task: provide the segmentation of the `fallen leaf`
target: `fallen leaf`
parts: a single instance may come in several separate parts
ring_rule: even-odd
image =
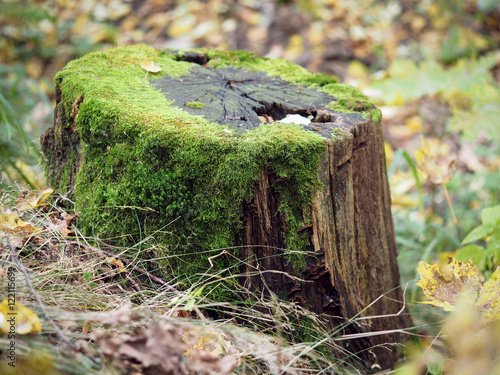
[[[120,332],[96,329],[91,335],[92,339],[100,346],[105,356],[113,361],[114,364],[121,368],[126,367],[126,359],[132,359],[146,368],[151,368],[155,370],[157,374],[170,374],[177,373],[181,365],[182,355],[185,349],[185,345],[181,339],[177,328],[170,324],[165,322],[151,323],[147,329],[139,328],[128,334]]]
[[[5,334],[12,332],[23,335],[34,332],[41,332],[41,324],[38,316],[30,309],[18,302],[12,303],[9,299],[4,299],[0,304],[0,333]],[[12,327],[15,327],[14,331]]]
[[[193,350],[201,350],[209,353],[216,357],[224,352],[228,353],[231,343],[227,340],[226,340],[223,334],[214,330],[202,327],[197,328],[192,328],[188,330],[188,332],[184,333],[183,338],[184,342],[189,343],[194,341],[194,343],[186,348],[185,356],[191,357],[193,353]]]
[[[10,234],[23,235],[30,235],[36,232],[40,231],[40,229],[35,227],[31,223],[27,223],[20,219],[16,213],[2,213],[0,216],[0,235],[2,235],[1,231],[5,231]]]
[[[22,204],[19,208],[20,211],[23,211],[48,205],[50,203],[43,203],[54,191],[52,188],[48,187],[44,189],[43,189],[38,196],[32,198],[28,201]]]
[[[145,79],[147,76],[149,72],[154,73],[161,71],[161,67],[157,66],[153,61],[143,60],[141,63],[141,67],[147,71]]]
[[[107,257],[106,260],[109,263],[116,266],[117,267],[116,272],[127,272],[122,261],[119,259],[118,259],[111,257]]]
[[[441,269],[436,265],[430,265],[424,262],[420,261],[417,269],[420,279],[417,285],[421,287],[424,293],[431,300],[422,302],[423,303],[441,307],[448,312],[454,310],[457,302],[466,292],[476,296],[480,286],[480,281],[479,276],[472,263],[473,262],[462,263],[452,258],[449,263]]]
[[[114,327],[123,325],[129,323],[133,320],[133,316],[132,303],[129,300],[117,309],[106,314],[106,318],[101,322],[108,324]]]
[[[61,215],[63,219],[64,220],[60,220],[56,218],[52,218],[53,223],[49,229],[51,229],[60,233],[64,236],[72,236],[76,235],[74,229],[69,229],[69,227],[72,221],[77,215],[75,214],[69,214],[65,212],[64,211]]]
[[[92,326],[92,321],[86,320],[85,320],[83,324],[82,331],[83,334],[87,335],[89,332]]]
[[[469,299],[465,298],[459,302],[456,310],[450,316],[443,328],[443,339],[446,344],[447,351],[452,357],[446,360],[446,370],[443,372],[437,372],[434,374],[450,374],[459,375],[482,374],[500,374],[500,364],[492,358],[498,358],[500,346],[500,321],[485,326],[484,317],[479,308],[478,310]]]
[[[487,323],[491,321],[496,320],[500,317],[500,267],[497,267],[496,271],[493,274],[488,281],[484,283],[479,292],[479,297],[476,304],[481,310],[485,312],[483,319],[483,323]]]
[[[498,267],[489,280],[481,284],[478,274],[473,265],[472,261],[465,263],[450,258],[448,264],[440,269],[437,265],[430,265],[424,262],[420,262],[417,269],[420,279],[417,285],[421,287],[424,293],[430,300],[421,302],[440,307],[447,311],[452,311],[456,309],[458,302],[470,301],[470,305],[478,309],[481,314],[481,325],[489,323],[500,318],[500,267]]]

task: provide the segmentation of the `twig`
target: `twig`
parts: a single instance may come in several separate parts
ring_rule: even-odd
[[[176,293],[182,293],[173,287],[164,280],[152,274],[146,270],[140,267],[134,265],[132,270],[135,270],[141,273],[151,279],[155,282],[165,287],[169,290]],[[110,253],[104,250],[99,250],[103,253],[109,257],[113,257],[120,260],[121,261],[126,265],[130,265],[132,263],[131,262],[123,258],[119,257],[115,254]],[[132,278],[128,280],[132,281]]]
[[[69,339],[55,323],[50,317],[47,312],[43,303],[36,292],[33,286],[30,278],[25,268],[19,259],[15,250],[11,244],[7,234],[7,244],[12,253],[12,256],[18,267],[24,275],[31,293],[34,297],[38,304],[44,316],[49,322],[55,330],[63,342],[67,344],[72,350],[78,351],[77,347],[72,343]]]

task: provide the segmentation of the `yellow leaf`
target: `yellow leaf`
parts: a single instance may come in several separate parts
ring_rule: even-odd
[[[492,358],[498,358],[500,346],[500,323],[484,325],[484,315],[473,305],[469,299],[465,298],[459,302],[456,311],[453,312],[443,328],[443,337],[447,351],[453,356],[446,361],[444,374],[462,375],[479,374],[500,374],[500,364]]]
[[[0,215],[0,231],[7,231],[7,233],[22,235],[30,235],[41,230],[34,226],[30,223],[26,223],[20,219],[16,213],[4,213]]]
[[[421,31],[426,25],[426,21],[425,18],[419,16],[415,16],[411,22],[411,27],[413,31],[417,33]]]
[[[35,167],[27,164],[21,160],[15,161],[15,165],[7,165],[6,170],[9,180],[13,181],[18,180],[22,180],[29,181],[29,184],[37,188],[41,188],[40,184],[42,179],[37,178],[36,174]],[[44,85],[40,83],[41,84],[37,86],[43,91],[44,89]],[[46,108],[44,104],[44,108]],[[42,107],[39,108],[42,109]]]
[[[29,350],[21,350],[16,354],[15,367],[5,354],[0,360],[0,374],[5,375],[63,375],[56,367],[59,361],[55,360],[55,353],[47,348],[44,348],[39,345],[30,345]],[[66,375],[69,372],[65,372]]]
[[[384,144],[384,154],[386,159],[386,163],[388,166],[391,165],[394,158],[395,153],[393,148],[389,142],[385,141]]]
[[[430,139],[424,140],[422,137],[422,147],[414,153],[418,168],[426,175],[428,181],[435,186],[449,182],[453,176],[457,168],[457,162],[455,157],[451,153],[450,147],[446,144],[436,139]]]
[[[390,186],[392,203],[393,207],[398,208],[412,208],[417,206],[418,202],[411,197],[411,191],[415,188],[416,184],[415,180],[409,172],[398,171],[392,175],[389,182]]]
[[[406,120],[405,119],[405,124],[407,127],[415,132],[421,132],[423,128],[423,124],[422,119],[420,116],[414,115],[416,116],[412,116]]]
[[[392,207],[400,209],[404,209],[413,208],[417,206],[418,202],[415,200],[409,195],[398,195],[394,194],[396,195],[391,195],[391,201]]]
[[[370,79],[369,74],[369,70],[363,63],[358,60],[352,60],[347,67],[347,72],[346,83],[359,88],[364,88],[369,86]]]
[[[41,326],[39,318],[32,310],[17,302],[11,304],[8,299],[4,299],[0,304],[0,333],[5,334],[10,333],[21,334],[25,334],[33,332],[41,332]]]
[[[52,188],[48,187],[44,189],[43,189],[38,196],[34,197],[27,202],[21,205],[19,209],[22,211],[43,206],[48,205],[48,203],[43,203],[54,191]]]
[[[442,308],[447,311],[453,311],[457,302],[464,294],[470,294],[477,297],[477,292],[480,286],[480,279],[471,261],[467,263],[462,263],[452,258],[449,263],[440,270],[437,265],[430,265],[424,262],[419,262],[417,269],[420,279],[417,285],[422,287],[424,294],[431,299],[422,303],[443,307]]]
[[[295,34],[290,36],[288,44],[285,49],[285,58],[292,60],[300,56],[304,53],[304,39],[302,35],[298,34]]]
[[[484,283],[479,292],[479,297],[475,304],[485,313],[483,317],[483,322],[486,323],[500,318],[500,267],[497,267],[496,271],[493,274],[488,281]]]
[[[190,14],[187,14],[172,22],[168,29],[168,35],[172,38],[178,37],[184,34],[191,32],[195,28],[197,21],[194,16]]]
[[[454,257],[458,251],[453,251],[455,252],[442,252],[438,253],[437,258],[437,263],[438,267],[444,267],[449,263],[449,259]]]
[[[43,62],[41,59],[37,58],[32,58],[26,62],[25,66],[25,70],[28,76],[32,78],[37,79],[42,75],[43,71]]]
[[[347,69],[347,73],[348,77],[353,78],[359,80],[363,80],[367,79],[369,73],[369,69],[361,62],[357,60],[353,60],[348,64]]]
[[[424,262],[420,262],[417,269],[420,279],[417,285],[421,287],[424,293],[431,300],[422,302],[423,303],[441,307],[447,311],[456,310],[456,305],[461,300],[463,305],[467,300],[471,306],[475,306],[481,313],[481,320],[479,324],[484,325],[500,318],[500,267],[498,267],[488,281],[481,285],[478,274],[475,269],[471,260],[467,263],[462,263],[454,259],[449,258],[449,263],[440,269],[437,265],[430,265]]]
[[[83,324],[82,331],[83,334],[87,335],[89,332],[92,326],[92,321],[88,320],[85,320]]]
[[[147,71],[147,72],[156,73],[160,71],[161,71],[161,67],[157,66],[153,61],[143,60],[141,63],[141,67]]]
[[[201,328],[191,328],[188,332],[183,335],[184,342],[188,343],[192,342],[192,338],[194,337],[195,343],[187,347],[186,351],[185,356],[191,356],[192,350],[201,350],[206,351],[210,353],[216,357],[224,352],[228,352],[230,345],[230,341],[226,340],[223,334],[216,331],[205,328],[199,327]]]

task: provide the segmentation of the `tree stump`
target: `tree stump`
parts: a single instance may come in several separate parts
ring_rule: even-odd
[[[403,307],[390,205],[390,197],[386,175],[380,114],[361,93],[324,75],[311,73],[287,61],[264,59],[243,51],[158,51],[146,46],[128,46],[90,54],[72,62],[56,76],[55,124],[41,138],[48,182],[74,199],[82,230],[116,242],[139,241],[150,238],[163,245],[152,247],[151,257],[179,256],[161,264],[164,273],[176,275],[201,273],[211,265],[223,269],[241,258],[241,282],[255,290],[270,290],[282,299],[295,302],[325,317],[329,328],[334,329],[360,313],[364,317],[394,314],[390,317],[369,319],[346,325],[339,334],[360,336],[338,342],[348,351],[356,354],[373,370],[392,367],[398,356],[396,349],[389,344],[401,341],[398,334],[368,335],[373,333],[410,327],[407,314],[396,315]],[[161,70],[156,73],[144,70],[152,60]]]

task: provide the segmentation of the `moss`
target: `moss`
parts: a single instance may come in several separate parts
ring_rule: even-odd
[[[375,109],[371,110],[371,120],[374,122],[380,123],[382,120],[382,112],[378,109]]]
[[[315,88],[324,86],[328,84],[336,83],[336,80],[326,75],[313,73],[304,68],[289,61],[278,59],[261,58],[250,52],[246,51],[223,51],[211,50],[206,52],[210,60],[207,65],[218,67],[227,67],[227,65],[252,71],[264,71],[271,76],[278,76],[284,80],[294,84]]]
[[[189,102],[185,103],[185,105],[190,108],[197,109],[201,109],[205,107],[205,105],[203,103],[199,102]]]
[[[66,171],[62,181],[52,177],[51,183],[64,192],[69,178],[76,178],[74,196],[82,230],[89,235],[95,233],[119,243],[148,244],[144,239],[151,238],[165,246],[156,247],[151,257],[163,257],[161,266],[167,273],[192,275],[207,269],[211,253],[200,253],[233,246],[241,225],[241,208],[243,203],[252,197],[252,190],[262,169],[275,170],[279,176],[289,176],[288,180],[276,187],[282,198],[281,211],[287,214],[290,230],[286,233],[287,249],[306,252],[309,240],[305,232],[297,232],[299,227],[309,224],[303,214],[310,211],[312,193],[318,188],[316,176],[321,156],[326,148],[326,140],[318,134],[306,131],[299,125],[278,123],[260,126],[239,136],[226,132],[223,127],[198,116],[192,115],[173,105],[145,79],[144,70],[139,66],[142,60],[153,61],[163,69],[158,73],[148,75],[151,80],[166,75],[178,77],[187,74],[194,63],[178,61],[171,51],[160,51],[144,46],[128,46],[92,53],[72,62],[56,75],[56,87],[62,94],[58,108],[64,128],[74,128],[78,135],[81,164],[77,177]],[[365,96],[325,75],[316,75],[290,62],[260,58],[246,51],[199,51],[208,54],[210,65],[220,67],[229,65],[256,71],[262,70],[295,84],[317,88],[340,99],[330,107],[339,111],[362,111],[370,107]],[[288,257],[298,269],[304,266],[303,257],[294,253]],[[228,267],[228,260],[218,256],[214,261],[216,268]],[[76,116],[73,103],[81,101]]]
[[[355,112],[368,113],[373,107],[367,96],[366,96],[353,87],[349,85],[338,83],[331,83],[333,84],[324,85],[318,89],[326,93],[337,97],[338,101],[330,103],[327,107],[338,112],[357,113]]]

